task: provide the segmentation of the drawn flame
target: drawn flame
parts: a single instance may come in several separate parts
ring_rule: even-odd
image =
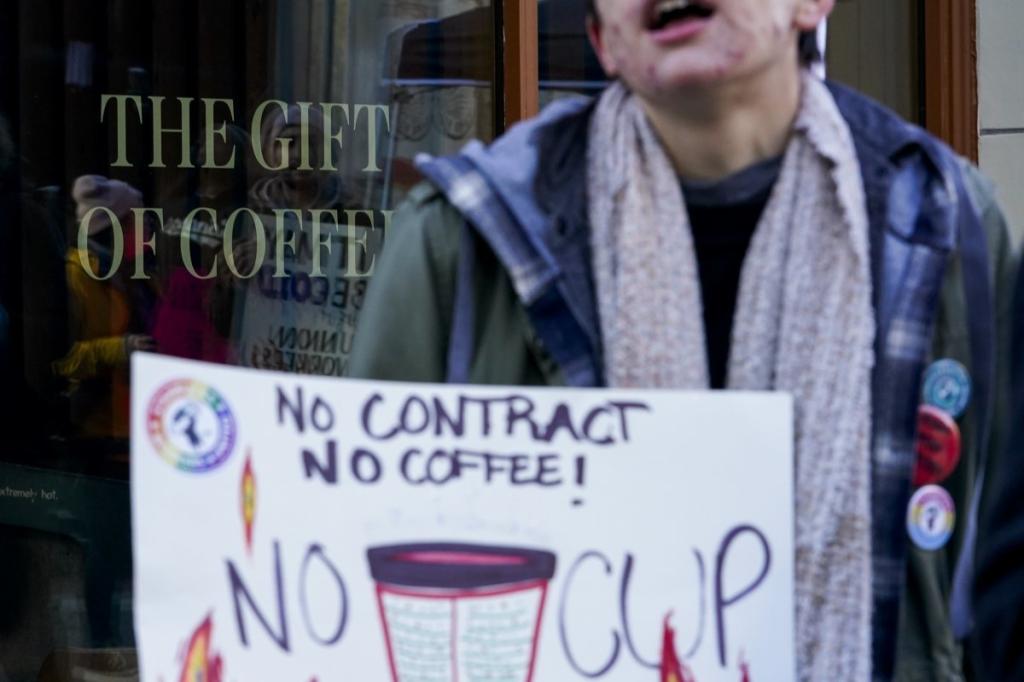
[[[751,682],[750,672],[749,669],[749,665],[745,658],[745,656],[741,650],[739,662],[739,666],[741,671],[741,682]]]
[[[241,482],[241,509],[245,532],[246,549],[251,553],[256,506],[256,483],[253,471],[250,451],[247,455]]]
[[[675,630],[670,626],[671,611],[665,617],[663,624],[663,636],[661,670],[661,682],[695,682],[692,674],[685,664],[679,660],[675,647]]]
[[[207,616],[191,637],[184,659],[184,665],[178,682],[221,682],[222,672],[222,660],[219,655],[213,654],[211,645],[213,624],[211,617]]]

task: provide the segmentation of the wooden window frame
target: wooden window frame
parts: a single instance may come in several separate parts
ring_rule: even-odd
[[[953,149],[973,162],[977,162],[979,138],[977,54],[977,15],[976,0],[922,0],[923,34],[924,120],[927,129],[950,145]]]
[[[500,0],[498,12],[502,28],[499,44],[504,49],[499,62],[504,95],[504,128],[535,115],[539,110],[539,47],[538,0]]]

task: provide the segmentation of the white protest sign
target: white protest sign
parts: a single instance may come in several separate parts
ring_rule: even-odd
[[[226,681],[570,682],[574,680],[779,681],[794,678],[792,407],[789,397],[775,394],[501,388],[352,381],[244,370],[138,354],[133,357],[132,474],[136,631],[144,682]]]

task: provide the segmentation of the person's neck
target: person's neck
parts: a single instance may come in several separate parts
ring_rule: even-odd
[[[671,101],[643,101],[644,108],[679,176],[691,180],[714,181],[724,178],[760,162],[780,156],[786,148],[800,104],[801,90],[800,69],[790,64],[783,64],[750,76],[742,82],[733,82],[713,87],[689,88]]]

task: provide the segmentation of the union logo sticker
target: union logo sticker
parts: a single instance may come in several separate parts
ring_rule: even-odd
[[[180,470],[192,473],[205,473],[217,468],[229,458],[233,451],[237,437],[237,425],[235,417],[222,395],[212,388],[198,381],[187,379],[177,379],[164,384],[153,396],[147,405],[147,432],[156,452],[166,461]]]

